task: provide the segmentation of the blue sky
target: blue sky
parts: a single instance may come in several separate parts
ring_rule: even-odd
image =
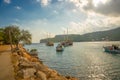
[[[50,37],[52,37],[57,34],[64,34],[64,31],[66,34],[67,29],[69,30],[69,34],[82,34],[96,31],[112,29],[120,26],[120,8],[119,10],[120,4],[120,0],[77,0],[0,0],[0,27],[4,27],[10,25],[16,25],[20,26],[21,29],[24,29],[29,30],[32,34],[32,42],[39,42],[40,39],[48,37],[47,36],[47,34],[50,34]]]

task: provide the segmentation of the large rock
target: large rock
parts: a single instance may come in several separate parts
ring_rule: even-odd
[[[19,68],[21,69],[26,68],[33,68],[34,67],[33,64],[27,62],[23,62],[19,64]]]
[[[50,70],[50,77],[55,78],[59,76],[59,74],[54,70]]]
[[[20,58],[19,56],[19,62],[28,62],[30,61],[26,58],[21,56]]]
[[[46,75],[46,74],[41,71],[38,71],[36,75],[38,79],[39,78],[41,80],[47,80]]]
[[[28,69],[24,69],[22,70],[23,74],[23,78],[28,78],[35,77],[36,69],[32,68],[26,68]]]

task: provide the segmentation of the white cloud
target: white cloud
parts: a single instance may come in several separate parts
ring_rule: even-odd
[[[21,9],[23,9],[19,6],[14,7],[19,10]]]
[[[43,6],[47,6],[51,1],[52,0],[35,0]]]
[[[58,11],[54,10],[53,13],[58,14],[59,14]]]
[[[82,34],[92,32],[103,30],[114,29],[112,28],[120,27],[120,12],[119,14],[120,9],[119,8],[120,0],[114,0],[116,1],[112,0],[64,0],[68,6],[72,6],[72,8],[70,8],[70,7],[64,10],[65,12],[65,14],[71,14],[69,15],[71,16],[67,15],[64,17],[68,16],[70,16],[66,18],[70,18],[70,17],[73,19],[69,19],[69,23],[65,25],[65,27],[60,28],[64,31],[66,31],[66,27],[69,26],[70,33],[77,34]],[[83,14],[87,16],[88,17],[83,17],[81,20],[81,18]],[[72,10],[73,14],[71,12]],[[74,4],[74,8],[73,6]],[[64,7],[64,4],[63,5]]]
[[[41,0],[41,4],[45,5],[44,6],[48,5],[48,0]]]
[[[5,3],[10,4],[11,2],[11,0],[4,0]]]
[[[74,34],[82,34],[98,31],[102,31],[112,29],[120,26],[120,17],[116,18],[117,17],[107,17],[102,15],[94,14],[89,14],[87,19],[86,20],[81,22],[77,22],[71,21],[69,24],[68,30],[69,28],[69,33]],[[61,29],[66,31],[66,28],[64,27]]]
[[[74,3],[76,7],[79,7],[80,5],[80,0],[68,0],[66,1]]]
[[[76,13],[78,11],[75,9],[73,9],[72,12]]]
[[[81,6],[82,9],[87,12],[92,12],[90,11],[95,12],[103,15],[110,16],[114,16],[115,17],[120,16],[120,8],[119,10],[120,4],[120,0],[85,0],[86,2],[86,3],[82,0],[81,1],[81,5],[84,4],[86,5]]]
[[[61,33],[62,35],[64,31],[67,32],[67,28],[68,28],[69,34],[84,34],[86,33],[98,31],[112,29],[120,26],[120,17],[116,17],[103,15],[95,11],[90,11],[94,8],[90,7],[91,9],[88,10],[88,11],[84,9],[85,7],[89,8],[87,4],[90,3],[88,2],[93,0],[58,0],[64,2],[59,2],[53,5],[50,5],[51,13],[48,14],[49,18],[41,20],[36,20],[28,22],[23,25],[28,26],[29,26],[30,29],[29,29],[33,36],[33,42],[39,42],[40,39],[48,37],[47,36],[48,32],[54,32],[50,34],[52,35],[59,34]],[[52,0],[35,0],[38,2],[43,6],[47,6],[51,1]],[[104,3],[104,7],[105,5],[107,3]],[[57,15],[55,14],[59,14],[59,16]],[[99,7],[99,6],[100,5],[96,6]],[[84,11],[84,12],[81,11],[85,10]],[[53,13],[52,14],[52,15],[49,14]],[[63,30],[60,30],[61,29]]]
[[[60,2],[65,1],[63,0],[57,0]]]

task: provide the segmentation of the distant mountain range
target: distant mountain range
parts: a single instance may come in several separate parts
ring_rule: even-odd
[[[66,39],[68,36],[68,39],[74,41],[72,42],[77,42],[92,41],[107,41],[105,40],[112,41],[120,41],[120,27],[115,29],[105,31],[101,31],[89,33],[81,35],[77,34],[62,35],[57,35],[53,38],[42,39],[41,38],[40,43],[44,43],[49,40],[49,41],[58,42],[62,41]]]

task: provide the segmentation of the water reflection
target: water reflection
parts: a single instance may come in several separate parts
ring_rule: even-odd
[[[63,52],[56,52],[57,57],[58,56],[62,56]]]
[[[68,75],[80,78],[80,80],[120,80],[120,54],[110,54],[106,53],[103,51],[103,47],[105,44],[105,42],[82,42],[78,43],[74,43],[74,45],[70,47],[66,47],[64,51],[62,52],[56,52],[56,51],[55,47],[49,47],[42,45],[35,45],[27,46],[27,48],[31,48],[32,47],[37,48],[40,53],[39,54],[40,59],[43,59],[45,64],[52,68],[56,70],[61,74],[64,75]],[[107,42],[107,44],[112,44],[115,42]]]

